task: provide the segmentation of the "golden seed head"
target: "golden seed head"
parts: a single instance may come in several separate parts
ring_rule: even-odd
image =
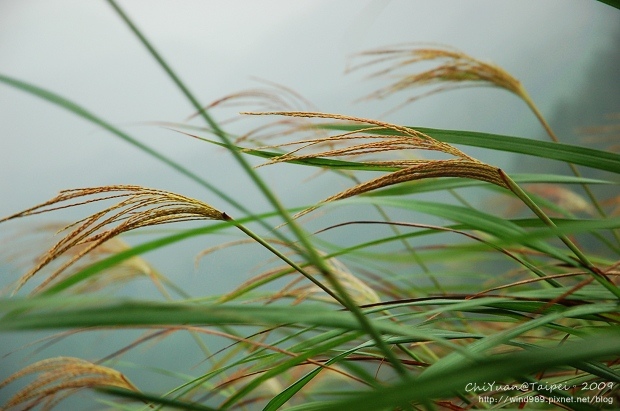
[[[397,77],[396,81],[366,96],[365,99],[381,99],[398,92],[426,86],[438,86],[425,93],[414,95],[406,100],[401,106],[412,102],[419,98],[439,92],[457,88],[476,86],[489,86],[501,88],[513,93],[522,98],[527,99],[525,91],[519,81],[502,68],[494,64],[477,59],[456,49],[440,45],[425,46],[413,44],[404,45],[364,52],[355,56],[370,59],[360,64],[352,67],[348,71],[369,67],[377,67],[386,66],[373,72],[369,77]],[[410,72],[413,67],[425,67],[416,72]],[[429,63],[434,66],[427,69]]]
[[[322,204],[350,197],[395,184],[422,179],[440,177],[458,177],[475,179],[491,183],[508,189],[497,168],[479,161],[451,145],[437,140],[426,134],[411,128],[388,123],[383,121],[328,113],[308,112],[262,112],[260,113],[245,113],[252,115],[273,115],[344,121],[359,128],[336,135],[303,140],[265,147],[270,148],[297,147],[289,152],[273,158],[267,164],[330,157],[346,157],[382,153],[399,153],[411,149],[431,151],[445,154],[454,157],[440,160],[412,159],[392,159],[376,161],[357,161],[362,164],[377,165],[396,168],[397,170],[362,183],[338,193],[299,213],[294,217],[299,217],[317,208]],[[329,150],[306,152],[318,145],[327,142],[334,144]]]
[[[66,235],[41,257],[38,264],[30,271],[20,278],[13,293],[18,291],[24,284],[49,263],[77,247],[82,247],[71,258],[57,269],[34,290],[39,292],[72,264],[107,241],[121,234],[138,228],[176,222],[196,220],[225,220],[225,214],[204,202],[177,194],[165,191],[130,185],[112,185],[99,187],[65,190],[49,201],[0,220],[0,222],[16,218],[28,216],[100,201],[121,199],[119,202],[65,227],[61,231],[67,231]]]
[[[68,392],[84,388],[117,387],[134,391],[139,391],[123,374],[113,369],[77,358],[71,357],[55,357],[46,359],[30,365],[13,374],[0,383],[1,388],[20,378],[34,374],[38,374],[36,378],[19,391],[4,404],[1,409],[8,409],[21,405],[26,409],[30,409],[44,403],[44,408],[49,408],[64,398]]]

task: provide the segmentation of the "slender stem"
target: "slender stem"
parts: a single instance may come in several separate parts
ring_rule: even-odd
[[[537,107],[525,89],[525,88],[521,87],[520,91],[518,94],[524,101],[539,121],[553,142],[559,143],[559,139],[552,130],[550,126],[542,115],[542,114]]]
[[[422,270],[429,278],[437,290],[443,294],[447,294],[437,279],[431,272],[426,264],[411,244],[404,238],[400,240]],[[386,222],[391,222],[391,219],[382,207],[375,204],[374,207],[381,216]],[[341,174],[352,180],[357,184],[361,184],[361,181],[353,175],[349,175],[348,173],[342,172]],[[398,225],[389,224],[390,228],[397,236],[401,234],[397,226]],[[410,284],[411,287],[415,289],[415,284]]]
[[[401,241],[409,253],[420,267],[424,273],[431,281],[437,290],[444,295],[447,294],[437,279],[432,273],[426,264],[415,249],[404,237],[399,241]],[[375,208],[386,222],[390,223],[391,220],[388,215],[382,207],[375,205]],[[401,233],[397,226],[392,224],[389,225],[394,234],[398,236],[402,234]]]
[[[268,243],[255,233],[243,225],[237,222],[228,215],[224,213],[224,219],[230,222],[247,235],[255,240],[303,275],[353,313],[366,331],[372,336],[378,346],[401,375],[406,376],[407,372],[401,362],[387,345],[379,333],[372,326],[367,318],[362,311],[354,302],[331,271],[322,271],[322,273],[327,279],[336,291],[335,293],[317,280],[298,265]]]
[[[518,94],[524,101],[539,121],[553,142],[559,143],[559,140],[551,128],[534,102],[525,89],[522,86]],[[592,191],[588,185],[581,183],[580,185],[601,217],[606,217],[607,215]],[[578,177],[582,177],[582,175],[578,168],[573,163],[567,163],[574,175]],[[618,234],[617,230],[611,230],[617,242],[620,243],[620,234]]]
[[[163,58],[118,5],[114,0],[108,0],[108,2],[152,56],[158,63],[209,126],[215,134],[229,150],[235,159],[281,216],[291,228],[294,233],[309,252],[308,258],[313,262],[321,259],[317,256],[312,255],[309,245],[301,231],[293,221],[288,212],[269,188],[237,149],[227,135],[199,102],[189,89],[177,75]],[[287,239],[279,232],[275,232],[277,236],[287,242]],[[243,211],[250,215],[249,211],[244,209]],[[264,223],[259,218],[258,222]]]
[[[257,234],[242,224],[236,221],[225,213],[223,213],[224,220],[230,222],[230,223],[263,246],[291,267],[300,273],[305,277],[316,285],[342,305],[346,306],[339,296],[333,293],[334,292],[317,280],[300,266],[278,250]]]
[[[556,233],[560,239],[575,255],[582,264],[584,268],[590,272],[596,280],[620,299],[620,288],[616,286],[597,268],[591,263],[585,254],[565,235],[561,233]],[[557,226],[531,198],[519,187],[517,183],[508,176],[503,170],[499,169],[500,175],[510,190],[548,226],[554,230],[557,230]]]
[[[299,240],[306,252],[305,255],[311,263],[315,265],[332,286],[340,297],[339,301],[352,312],[366,331],[375,341],[378,347],[401,375],[406,378],[407,372],[403,365],[387,345],[380,334],[371,324],[358,306],[354,302],[333,274],[323,259],[315,249],[307,236],[291,217],[288,211],[236,148],[227,136],[166,62],[117,4],[112,0],[107,1],[138,38],[181,91],[225,145],[240,165],[260,190],[279,213]]]

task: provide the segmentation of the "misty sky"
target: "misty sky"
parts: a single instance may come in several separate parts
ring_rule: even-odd
[[[522,81],[542,109],[549,114],[557,102],[570,98],[571,90],[582,83],[592,55],[611,46],[612,34],[618,27],[617,11],[595,1],[386,1],[168,1],[120,1],[127,12],[205,105],[228,93],[260,86],[252,77],[273,81],[291,88],[312,101],[319,110],[372,117],[401,101],[352,103],[372,89],[361,73],[343,74],[349,57],[362,50],[406,42],[433,42],[452,45],[476,57],[498,63]],[[66,0],[3,0],[0,4],[0,72],[57,93],[77,103],[204,176],[212,176],[222,187],[243,186],[247,182],[231,162],[223,163],[219,152],[208,146],[143,122],[160,121],[183,121],[193,110],[105,1]],[[43,200],[65,188],[120,183],[140,184],[191,193],[198,187],[131,146],[90,123],[34,97],[0,83],[0,214],[6,215]],[[485,130],[519,136],[539,129],[522,102],[505,92],[487,89],[456,92],[423,100],[387,118],[391,121],[420,126]]]

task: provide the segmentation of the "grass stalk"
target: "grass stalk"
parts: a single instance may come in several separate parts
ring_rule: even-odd
[[[225,213],[223,215],[225,221],[229,222],[241,231],[260,244],[279,258],[292,268],[297,271],[320,288],[329,295],[341,304],[341,305],[346,306],[346,304],[339,296],[335,294],[326,286],[316,279],[300,266],[285,255],[266,241],[260,236],[242,224],[236,221]]]
[[[521,86],[519,95],[530,109],[543,127],[553,142],[560,143],[559,139],[553,131],[540,111],[525,89]],[[588,185],[582,183],[580,185],[595,208],[598,214],[602,217],[608,216],[600,204],[600,203]],[[566,163],[576,177],[582,177],[581,173],[574,163]],[[612,230],[612,233],[618,244],[620,244],[620,235],[617,230]]]
[[[379,332],[373,327],[359,307],[352,300],[344,288],[330,271],[329,267],[325,263],[310,241],[308,237],[296,223],[287,210],[237,149],[220,127],[213,119],[167,63],[114,0],[107,1],[155,59],[216,134],[227,147],[236,160],[285,221],[303,246],[309,259],[331,284],[346,308],[350,310],[375,341],[378,347],[401,375],[406,376],[406,370],[384,341]],[[317,280],[310,280],[316,283]]]
[[[596,267],[592,264],[588,258],[565,234],[557,233],[558,238],[572,251],[583,266],[597,281],[611,292],[620,300],[620,288],[616,286]],[[535,202],[521,189],[519,185],[506,174],[503,170],[499,169],[500,175],[512,192],[550,228],[557,231],[557,226]]]

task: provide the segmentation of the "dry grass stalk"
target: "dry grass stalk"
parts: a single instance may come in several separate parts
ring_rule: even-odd
[[[277,300],[290,297],[295,298],[293,305],[298,304],[309,298],[333,303],[335,301],[331,298],[324,298],[325,292],[315,285],[311,284],[302,283],[305,277],[299,275],[288,266],[282,266],[268,270],[256,275],[245,281],[233,290],[221,297],[220,301],[229,301],[250,290],[281,278],[287,275],[296,275],[293,279],[280,290],[265,297],[258,298],[258,300],[266,300],[270,303]],[[343,264],[335,258],[330,258],[325,260],[330,270],[358,306],[377,303],[381,300],[378,294],[367,284],[356,276]],[[309,273],[318,274],[315,270],[310,267],[305,268]]]
[[[316,110],[314,104],[298,93],[291,89],[280,84],[264,80],[258,78],[258,81],[266,85],[265,87],[255,88],[241,91],[227,95],[209,104],[205,109],[211,111],[215,109],[224,110],[233,109],[239,107],[246,109],[253,106],[253,111],[285,111]],[[242,135],[235,139],[235,144],[248,143],[253,143],[257,145],[264,145],[266,141],[274,138],[286,136],[299,131],[300,127],[308,123],[300,119],[283,118],[270,123],[251,127],[249,131],[244,131]],[[220,124],[228,124],[249,118],[245,116],[240,116],[236,109],[234,116],[220,121]],[[316,128],[312,134],[318,134]]]
[[[137,278],[148,277],[160,290],[164,290],[161,281],[162,277],[147,261],[138,256],[134,256],[107,270],[105,276],[95,276],[71,289],[73,293],[79,294],[98,290],[113,284],[116,285]],[[103,243],[88,253],[83,264],[77,264],[69,275],[82,269],[94,262],[124,251],[130,249],[130,245],[117,237],[109,240]],[[69,258],[80,252],[84,246],[79,246],[71,249],[67,252]]]
[[[194,261],[194,265],[197,269],[202,259],[211,254],[217,251],[225,249],[233,246],[249,244],[254,244],[254,239],[242,239],[233,241],[232,241],[214,246],[201,251],[195,256]]]
[[[63,228],[68,233],[42,256],[38,264],[19,279],[13,293],[17,291],[40,270],[61,256],[71,253],[71,257],[43,281],[34,291],[38,292],[59,276],[62,272],[81,258],[106,242],[123,233],[139,228],[174,222],[197,220],[223,220],[223,213],[203,202],[167,191],[145,188],[140,186],[120,185],[65,190],[51,200],[0,220],[0,223],[8,220],[105,200],[121,199],[121,201],[87,217]],[[79,198],[82,201],[71,201]]]
[[[294,117],[319,118],[353,122],[360,125],[360,129],[330,137],[313,139],[278,145],[273,147],[283,147],[295,144],[303,144],[300,148],[274,158],[267,164],[323,157],[350,156],[365,154],[397,151],[401,152],[405,149],[419,149],[443,153],[457,157],[453,159],[437,160],[407,160],[367,161],[362,163],[370,165],[379,165],[399,168],[401,169],[360,184],[321,201],[325,203],[350,197],[391,185],[425,178],[444,177],[458,177],[476,179],[494,184],[504,188],[508,188],[497,168],[481,162],[467,155],[457,148],[413,129],[388,123],[381,121],[334,114],[309,112],[267,112],[265,113],[245,113],[255,115],[277,115]],[[300,155],[298,151],[327,141],[338,142],[373,138],[371,142],[313,153]],[[391,135],[357,135],[369,131],[377,132],[390,131]],[[321,204],[317,205],[301,212],[296,217],[303,215],[317,208]],[[362,126],[370,123],[370,128]]]
[[[272,159],[271,162],[291,161],[306,158],[324,157],[340,155],[356,155],[406,149],[416,149],[440,152],[472,161],[477,161],[455,147],[437,140],[425,134],[414,129],[377,120],[337,114],[316,112],[284,111],[272,111],[270,112],[245,112],[241,114],[281,116],[297,118],[305,118],[326,119],[351,122],[352,124],[371,125],[371,127],[361,127],[360,129],[333,136],[298,141],[291,143],[270,146],[262,148],[284,147],[292,145],[302,144],[303,146],[294,151]],[[371,139],[378,140],[370,143],[357,145],[334,150],[311,154],[306,156],[293,156],[293,154],[307,147],[312,147],[321,143],[333,143],[353,141],[362,139]],[[363,133],[383,131],[389,131],[394,134],[388,135],[374,134],[370,136]]]
[[[421,97],[452,89],[475,86],[487,86],[501,88],[509,91],[526,100],[530,99],[519,81],[499,66],[479,60],[456,49],[441,45],[422,46],[414,44],[406,44],[400,46],[363,52],[357,56],[373,58],[369,61],[352,67],[348,71],[384,64],[389,65],[372,73],[370,77],[393,76],[399,78],[387,86],[367,95],[366,99],[381,99],[400,91],[426,86],[442,85],[425,93],[416,95],[406,100],[402,105],[410,103]],[[399,74],[399,70],[408,69],[414,65],[424,66],[424,63],[434,64],[434,67],[412,74]]]
[[[215,108],[228,108],[253,106],[265,111],[270,110],[297,110],[314,106],[310,101],[292,89],[283,85],[270,81],[262,79],[254,79],[266,85],[263,87],[244,90],[226,95],[216,100],[204,107],[204,111],[210,111]],[[189,119],[196,117],[199,113],[194,113]],[[236,117],[234,120],[240,119],[240,117]]]
[[[36,379],[24,387],[5,403],[0,410],[8,410],[22,404],[24,411],[42,405],[44,410],[50,409],[67,396],[80,389],[89,388],[116,387],[134,391],[139,391],[122,373],[110,368],[73,357],[56,357],[37,362],[26,367],[15,373],[0,383],[0,389],[16,380],[32,374],[39,374]]]
[[[333,274],[355,303],[360,306],[379,303],[381,300],[378,294],[365,282],[356,276],[343,264],[335,258],[331,258],[326,261],[330,267]],[[328,302],[334,302],[329,298],[324,298],[324,293],[317,286],[310,284],[294,287],[304,278],[298,277],[281,290],[270,297],[270,302],[281,298],[290,297],[295,297],[293,304],[298,304],[310,298]]]

